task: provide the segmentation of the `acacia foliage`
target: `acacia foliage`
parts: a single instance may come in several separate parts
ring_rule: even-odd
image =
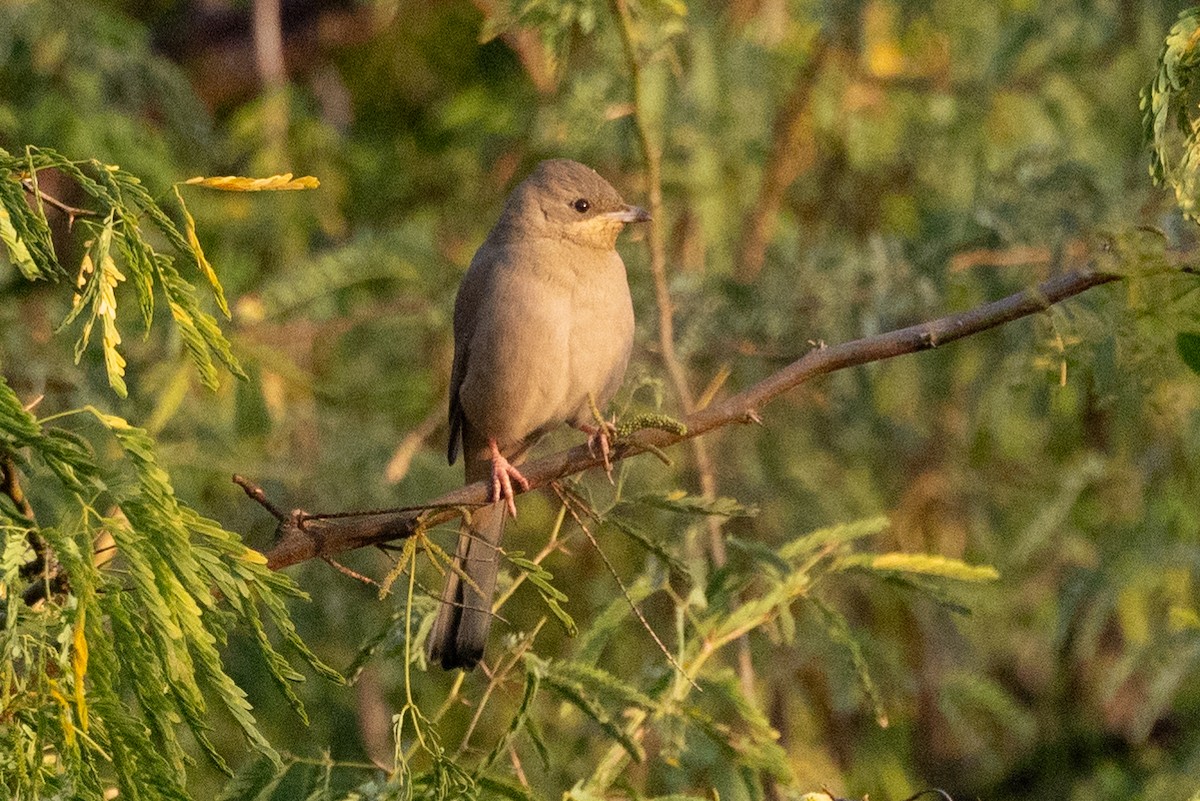
[[[1194,14],[1160,47],[1177,9],[1170,3],[935,4],[878,1],[840,4],[537,3],[408,7],[358,41],[336,42],[280,95],[226,96],[204,81],[203,51],[173,50],[184,68],[152,52],[176,23],[145,10],[80,7],[64,19],[35,3],[5,5],[0,134],[6,155],[3,298],[4,444],[37,519],[5,498],[6,641],[22,657],[10,663],[5,726],[13,795],[88,794],[117,783],[125,795],[247,798],[422,797],[748,797],[828,786],[844,795],[900,798],[935,782],[962,796],[1188,798],[1196,775],[1196,425],[1194,285],[1153,273],[1190,258],[1192,231],[1147,185],[1134,92],[1161,68],[1147,95],[1159,152],[1187,133]],[[720,498],[700,498],[684,454],[674,470],[649,460],[621,467],[615,488],[588,480],[555,496],[522,499],[522,522],[507,533],[507,574],[489,678],[424,672],[421,649],[452,530],[409,542],[388,561],[349,556],[351,567],[385,586],[396,607],[323,565],[296,574],[319,603],[291,608],[306,641],[358,682],[355,696],[328,682],[298,682],[258,612],[299,648],[281,603],[296,587],[264,570],[231,530],[267,547],[269,526],[226,485],[231,468],[259,477],[271,494],[324,510],[420,502],[453,483],[428,420],[441,416],[452,289],[511,181],[540,156],[567,155],[592,163],[633,197],[648,191],[636,122],[660,155],[679,354],[698,395],[743,387],[819,340],[842,340],[990,299],[1109,242],[1126,283],[985,339],[831,379],[767,415],[767,431],[718,434]],[[637,359],[619,412],[679,411],[656,354],[652,291],[640,242],[624,242],[640,318]],[[191,174],[285,174],[291,167],[323,178],[323,190],[265,201],[172,188]],[[55,555],[70,583],[32,611],[18,599],[39,548]],[[38,189],[95,212],[66,232],[61,212],[26,201]],[[595,535],[626,588],[613,582],[578,522]],[[725,563],[713,561],[707,522],[720,519]],[[1186,187],[1189,173],[1167,154],[1162,177]],[[644,634],[629,605],[637,604],[672,656]],[[754,689],[743,684],[741,634],[746,633]],[[634,26],[628,50],[617,30],[622,6]],[[307,699],[312,728],[295,726],[298,701]],[[210,119],[188,81],[218,110]],[[388,461],[399,488],[379,480]]]

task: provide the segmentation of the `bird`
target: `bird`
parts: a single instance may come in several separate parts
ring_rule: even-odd
[[[428,642],[429,661],[446,669],[472,670],[482,658],[493,615],[491,610],[506,516],[516,517],[514,484],[524,490],[530,486],[517,467],[540,437],[566,423],[588,434],[589,449],[599,448],[607,464],[610,427],[596,417],[621,386],[634,341],[634,315],[625,266],[614,245],[625,225],[651,219],[644,209],[625,202],[615,188],[591,168],[570,159],[543,160],[508,196],[498,219],[473,257],[456,296],[453,319],[454,353],[450,380],[448,461],[453,466],[461,449],[466,483],[490,481],[490,503],[471,512],[460,534]]]

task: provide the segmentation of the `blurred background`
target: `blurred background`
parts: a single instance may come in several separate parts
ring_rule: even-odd
[[[1195,235],[1149,178],[1137,98],[1182,2],[1162,0],[844,0],[630,1],[643,100],[635,110],[615,6],[593,0],[389,2],[48,2],[0,1],[0,146],[17,153],[28,143],[123,166],[159,195],[191,175],[317,175],[321,189],[266,197],[191,190],[187,201],[234,312],[226,328],[251,377],[203,388],[171,326],[127,339],[129,399],[110,393],[98,352],[74,365],[67,338],[51,336],[70,304],[65,293],[0,272],[0,346],[7,378],[23,397],[46,394],[40,414],[94,402],[151,431],[184,499],[266,550],[274,523],[228,480],[233,471],[252,477],[280,506],[332,511],[417,504],[461,483],[460,470],[445,465],[445,412],[454,289],[511,187],[543,157],[571,157],[595,167],[631,201],[645,204],[648,188],[637,120],[661,148],[665,243],[678,353],[693,395],[734,393],[812,348],[898,327],[1009,294],[1077,263],[1096,237],[1154,224],[1185,249]],[[677,598],[754,567],[754,553],[819,527],[886,513],[892,524],[869,547],[944,555],[996,567],[1001,580],[945,600],[848,573],[822,586],[822,600],[847,618],[858,651],[837,646],[823,616],[798,608],[792,633],[756,633],[711,668],[737,674],[758,715],[768,717],[801,787],[896,800],[927,786],[943,786],[958,799],[1190,799],[1200,786],[1200,616],[1200,383],[1175,350],[1178,331],[1200,330],[1193,281],[1164,277],[1101,287],[1054,310],[947,347],[818,379],[763,410],[765,426],[724,429],[707,438],[707,471],[687,446],[673,449],[674,467],[643,456],[620,469],[627,494],[711,489],[758,512],[725,520],[645,510],[638,523],[689,567],[691,578],[645,600],[646,617],[669,645],[679,624]],[[365,643],[383,639],[350,689],[314,678],[301,687],[314,721],[302,728],[260,670],[228,645],[230,665],[274,743],[302,757],[391,765],[392,715],[403,701],[403,600],[316,561],[290,570],[314,600],[294,609],[303,635],[329,664],[348,669]],[[683,792],[752,798],[736,776],[747,764],[699,737],[672,742],[668,731],[645,742],[649,758],[625,774],[629,795]],[[683,414],[684,402],[664,369],[644,230],[621,238],[640,324],[634,358],[618,406]],[[551,757],[543,764],[524,743],[514,774],[545,797],[557,797],[589,771],[606,746],[598,729],[573,709],[547,700],[537,714]],[[597,553],[578,534],[545,561],[582,632],[621,592]],[[437,725],[444,745],[486,752],[507,727],[522,696],[520,678],[497,685],[477,723],[469,703],[456,703]],[[606,651],[606,668],[641,686],[670,671],[664,656],[632,617]],[[502,660],[547,609],[528,585],[515,592],[493,632],[491,659]],[[560,513],[555,496],[526,496],[505,547],[537,554]],[[432,716],[456,678],[416,664],[410,681],[416,703]],[[628,584],[654,555],[624,537],[604,536],[601,545]],[[392,560],[376,551],[344,555],[345,566],[380,581]],[[551,618],[535,643],[548,659],[575,647]],[[475,673],[452,691],[473,705],[489,683]],[[202,798],[222,781],[202,763],[193,781]],[[65,265],[82,257],[64,224],[59,232]],[[68,202],[86,203],[47,176],[42,187]],[[601,475],[585,477],[581,492],[611,494]],[[372,772],[348,767],[335,780],[348,788]],[[857,674],[871,675],[886,728]],[[241,746],[231,727],[223,745],[235,763]],[[435,596],[441,579],[431,570],[419,580]],[[542,447],[577,443],[569,431]]]

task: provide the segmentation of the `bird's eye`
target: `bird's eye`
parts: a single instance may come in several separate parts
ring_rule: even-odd
[[[570,205],[578,212],[582,214],[587,212],[590,208],[591,204],[586,198],[579,198]]]

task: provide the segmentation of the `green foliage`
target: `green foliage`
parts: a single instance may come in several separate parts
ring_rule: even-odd
[[[1193,219],[1197,218],[1197,191],[1196,176],[1200,166],[1195,160],[1200,147],[1197,137],[1194,110],[1196,103],[1196,79],[1200,72],[1200,9],[1191,8],[1183,11],[1167,36],[1160,55],[1157,75],[1141,92],[1141,104],[1146,139],[1152,144],[1150,172],[1156,183],[1169,185],[1175,191],[1176,199],[1184,213]]]
[[[935,783],[955,797],[1187,799],[1200,769],[1198,669],[1200,434],[1193,333],[1200,330],[1193,267],[1194,150],[1196,13],[1173,3],[682,3],[584,1],[321,6],[287,20],[287,86],[265,94],[248,46],[180,7],[10,3],[0,13],[0,264],[0,445],[28,498],[0,491],[5,662],[0,786],[32,796],[267,799],[540,798],[762,799],[829,786],[836,797],[904,798]],[[336,510],[418,504],[457,484],[441,441],[453,290],[510,186],[541,157],[583,159],[641,205],[657,193],[679,358],[700,406],[734,395],[810,349],[978,305],[1085,263],[1124,278],[1041,315],[947,347],[821,378],[758,411],[763,424],[707,433],[716,499],[703,497],[688,445],[628,463],[561,488],[568,505],[531,493],[509,529],[486,671],[450,677],[425,665],[422,648],[456,531],[424,533],[395,552],[339,554],[345,573],[316,562],[293,575],[319,603],[302,605],[293,580],[269,571],[232,531],[267,549],[273,521],[227,484],[232,469],[255,478],[281,507]],[[647,426],[680,432],[681,404],[662,365],[643,230],[621,237],[639,323],[627,392],[617,404],[620,437]],[[290,172],[321,175],[322,191],[262,200],[212,188],[305,185]],[[1156,177],[1174,188],[1177,202],[1152,191],[1145,177],[1145,131]],[[1131,101],[1160,54],[1139,115]],[[354,678],[351,694],[313,650]],[[335,681],[300,683],[304,662]],[[656,186],[642,146],[663,159]],[[264,179],[181,179],[251,172]],[[390,588],[385,601],[351,574]],[[580,442],[567,431],[544,448]]]
[[[229,712],[253,747],[277,764],[280,757],[258,729],[243,692],[228,675],[218,650],[235,626],[252,625],[260,635],[255,641],[272,677],[283,687],[302,679],[268,640],[259,617],[265,616],[314,666],[333,676],[298,639],[281,601],[285,597],[304,597],[291,581],[267,569],[264,559],[229,532],[179,502],[147,432],[91,407],[80,411],[101,425],[99,432],[82,425],[79,432],[48,425],[23,408],[8,385],[0,382],[0,450],[19,459],[25,478],[33,483],[56,482],[62,494],[57,527],[38,527],[35,522],[5,512],[6,550],[4,586],[9,589],[3,641],[7,667],[2,703],[13,714],[1,728],[11,748],[4,776],[7,793],[18,797],[98,787],[102,777],[111,777],[125,794],[184,799],[185,757],[177,728],[182,722],[217,765],[226,764],[212,743],[209,695]],[[20,602],[21,570],[36,554],[24,543],[43,538],[72,589],[65,601],[53,596],[41,608],[27,608]],[[61,699],[58,708],[46,708],[40,699],[53,696]],[[299,714],[304,714],[299,699],[289,690],[286,694]],[[112,543],[93,553],[93,542]],[[58,756],[44,761],[43,748]],[[97,452],[109,452],[102,467]]]
[[[109,384],[121,398],[128,394],[124,379],[125,359],[117,349],[122,340],[117,327],[117,285],[126,279],[114,256],[114,248],[132,279],[144,327],[149,328],[153,315],[156,282],[164,294],[174,320],[205,385],[216,388],[218,376],[214,355],[234,374],[245,377],[231,347],[212,315],[199,307],[193,286],[179,273],[174,261],[180,260],[209,280],[220,306],[228,313],[222,290],[192,230],[194,225],[177,191],[176,198],[189,223],[187,239],[136,177],[114,166],[92,162],[73,162],[50,150],[30,146],[22,159],[0,150],[0,184],[10,188],[0,194],[5,214],[0,219],[0,229],[10,258],[28,279],[56,277],[64,273],[54,254],[44,203],[38,192],[37,174],[42,170],[58,170],[71,178],[98,206],[77,222],[86,238],[71,311],[60,325],[63,329],[83,317],[82,331],[76,343],[75,354],[77,363],[88,345],[95,321],[102,321],[101,345]],[[164,238],[172,250],[170,255],[157,251],[148,238],[147,227]],[[25,203],[22,181],[35,195],[35,204]],[[45,268],[29,267],[39,260]]]

